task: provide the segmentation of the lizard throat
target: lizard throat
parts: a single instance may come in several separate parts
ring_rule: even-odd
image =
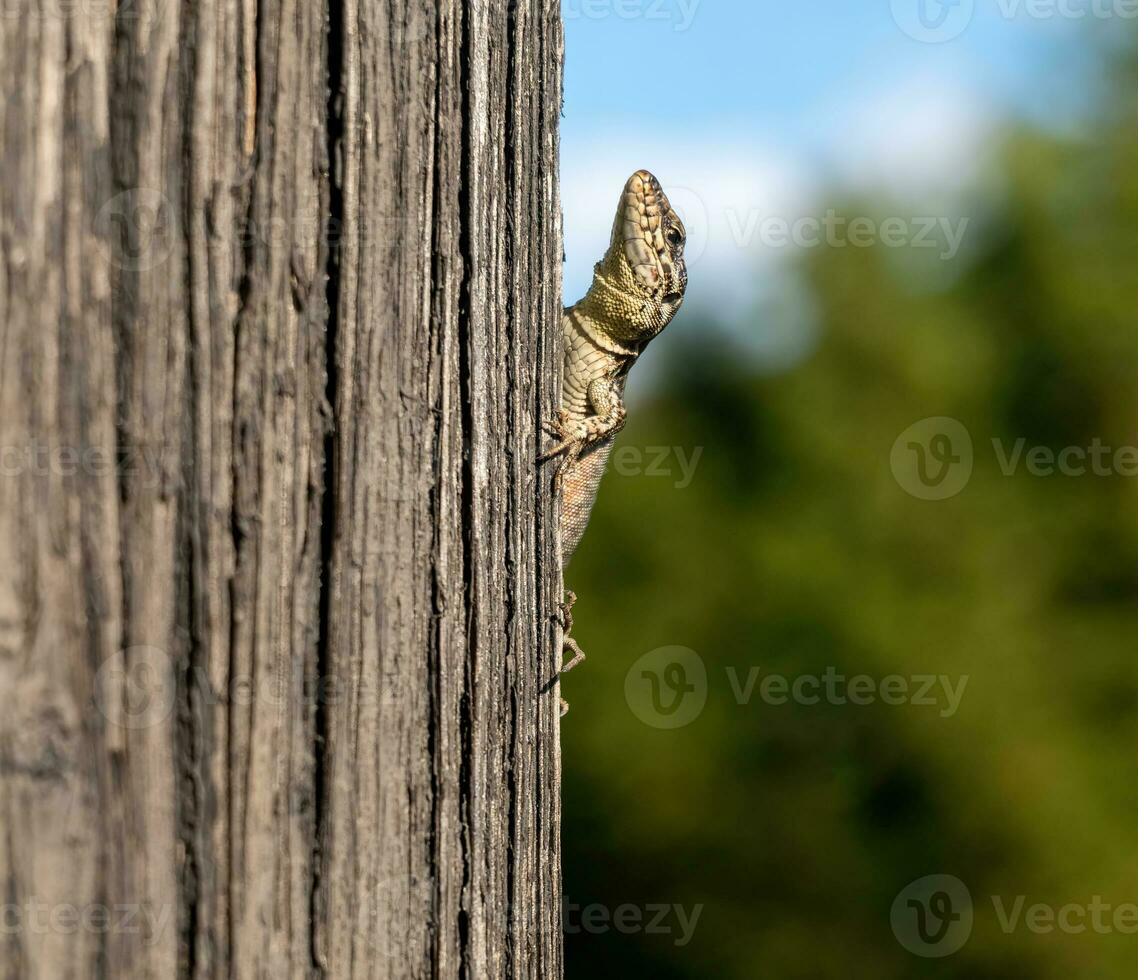
[[[658,302],[639,294],[627,284],[612,280],[599,266],[594,274],[594,278],[586,296],[573,308],[591,322],[587,331],[591,339],[604,349],[623,354],[636,354],[666,326],[670,318]]]
[[[644,346],[641,342],[623,340],[612,334],[610,325],[595,315],[595,310],[586,304],[587,296],[566,312],[566,318],[597,348],[622,358],[636,358]]]

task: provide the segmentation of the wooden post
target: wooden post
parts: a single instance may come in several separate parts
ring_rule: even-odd
[[[557,174],[562,44],[558,5],[551,0],[490,2],[245,0],[10,0],[0,15],[0,638],[0,978],[557,977],[561,975],[556,609],[561,589],[548,473],[536,468],[541,423],[556,407],[561,243]]]

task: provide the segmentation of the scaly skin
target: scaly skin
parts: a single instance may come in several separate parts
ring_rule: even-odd
[[[621,196],[607,253],[595,269],[593,283],[584,298],[563,313],[564,363],[560,412],[545,428],[559,441],[541,459],[563,458],[554,484],[563,492],[560,525],[563,566],[567,566],[584,533],[615,438],[627,419],[623,395],[628,372],[648,343],[670,322],[682,303],[688,280],[684,259],[685,229],[655,177],[644,169],[631,175]],[[570,636],[573,593],[563,607],[566,646],[574,655],[562,670],[571,669],[585,656]]]

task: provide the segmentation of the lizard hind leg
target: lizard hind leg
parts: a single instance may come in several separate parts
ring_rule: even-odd
[[[562,653],[569,650],[573,655],[570,660],[559,668],[559,674],[566,673],[586,658],[584,652],[573,638],[569,634],[573,625],[572,609],[578,597],[572,590],[565,590],[565,600],[559,604],[559,617],[562,628]],[[563,718],[569,710],[569,703],[561,697],[560,702],[560,713]]]
[[[565,599],[559,605],[561,623],[564,634],[569,634],[572,630],[573,624],[572,609],[578,599],[574,591],[566,589],[565,592]]]
[[[565,590],[565,600],[559,604],[560,620],[563,635],[562,639],[563,651],[569,651],[572,655],[571,659],[561,667],[560,673],[566,673],[586,658],[585,654],[576,641],[570,636],[573,626],[572,609],[577,600],[576,594],[571,590]]]
[[[575,640],[568,636],[563,636],[563,653],[567,650],[573,653],[572,658],[560,668],[560,674],[565,674],[581,662],[586,659],[585,654]],[[562,718],[569,711],[569,703],[562,697],[560,700]]]
[[[574,639],[566,635],[563,640],[564,650],[570,651],[573,655],[570,660],[561,667],[560,672],[563,674],[567,673],[581,662],[586,659],[586,655]]]

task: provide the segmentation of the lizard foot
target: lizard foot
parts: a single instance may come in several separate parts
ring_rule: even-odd
[[[559,619],[563,634],[562,638],[563,652],[568,651],[572,653],[572,658],[560,668],[559,674],[566,673],[586,658],[584,652],[573,638],[569,634],[572,628],[573,620],[571,611],[578,597],[572,590],[565,590],[565,601],[559,603]],[[569,703],[562,697],[560,701],[562,718],[566,715],[569,709]]]
[[[538,456],[538,462],[544,462],[559,456],[566,456],[566,462],[570,462],[579,455],[586,442],[587,432],[581,432],[582,426],[571,423],[567,412],[563,409],[558,411],[554,419],[543,423],[543,430],[558,441],[550,449]]]
[[[566,673],[586,658],[584,653],[576,641],[570,636],[573,626],[572,609],[577,600],[576,594],[571,590],[565,590],[565,601],[558,604],[559,612],[558,619],[562,629],[563,652],[568,650],[572,655],[571,659],[561,667],[560,673]]]
[[[564,634],[570,634],[573,624],[573,619],[571,611],[577,600],[576,594],[571,590],[565,590],[565,600],[559,604],[560,616],[560,621]]]
[[[565,674],[587,658],[585,654],[575,640],[568,636],[564,636],[563,640],[564,650],[570,651],[573,655],[570,660],[561,667],[560,673]]]

